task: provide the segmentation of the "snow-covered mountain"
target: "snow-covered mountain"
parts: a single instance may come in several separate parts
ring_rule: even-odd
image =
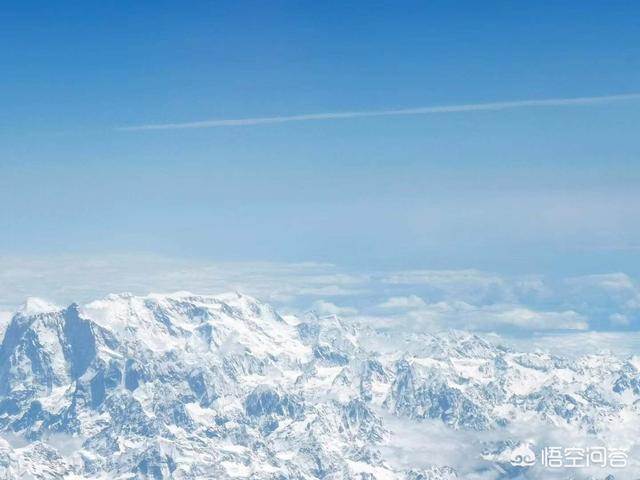
[[[635,453],[640,416],[640,358],[623,358],[603,354],[571,359],[540,353],[517,352],[462,331],[406,336],[347,324],[335,316],[282,317],[268,305],[238,293],[210,297],[182,293],[170,295],[111,295],[83,306],[74,304],[62,310],[33,298],[10,320],[0,347],[0,479],[134,479],[292,479],[427,480],[474,478],[604,478],[611,474],[623,479],[640,477]],[[629,449],[628,468],[615,471],[603,468],[550,471],[537,464],[531,467],[513,466],[509,460],[517,449],[545,447],[551,441],[565,447],[612,446]]]

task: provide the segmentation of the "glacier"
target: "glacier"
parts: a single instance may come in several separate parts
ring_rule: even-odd
[[[165,295],[113,294],[90,303],[62,308],[32,298],[4,326],[0,355],[0,479],[105,479],[410,480],[552,478],[614,479],[640,478],[637,433],[640,426],[640,357],[600,353],[571,358],[539,351],[524,351],[463,331],[409,333],[372,328],[329,315],[304,314],[283,316],[267,304],[244,294],[200,295],[183,292]],[[554,443],[572,446],[611,445],[629,450],[628,468],[619,471],[603,468],[551,471],[540,466],[513,466],[511,453]]]

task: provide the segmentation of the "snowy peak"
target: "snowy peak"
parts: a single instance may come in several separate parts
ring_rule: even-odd
[[[23,316],[28,317],[36,315],[49,313],[56,312],[61,310],[61,308],[41,298],[35,297],[29,297],[19,309],[17,313]]]
[[[91,323],[79,316],[78,306],[74,304],[63,310],[38,310],[27,316],[24,310],[14,317],[7,329],[0,350],[0,393],[17,392],[25,390],[46,391],[80,377],[86,370],[95,357],[96,351],[96,341]]]

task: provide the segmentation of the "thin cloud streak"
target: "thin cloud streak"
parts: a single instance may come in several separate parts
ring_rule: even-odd
[[[436,106],[374,111],[356,111],[302,114],[298,115],[233,119],[219,119],[180,123],[150,124],[116,128],[121,131],[137,131],[212,128],[249,126],[256,125],[319,120],[327,120],[372,117],[396,116],[448,113],[507,110],[514,109],[540,107],[557,107],[587,105],[626,101],[640,100],[640,93],[602,96],[511,101],[483,103]]]

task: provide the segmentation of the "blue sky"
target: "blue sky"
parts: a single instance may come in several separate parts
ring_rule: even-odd
[[[640,135],[640,100],[439,114],[349,118],[218,128],[129,131],[121,128],[140,125],[353,111],[368,111],[509,101],[602,96],[640,93],[640,39],[637,2],[311,2],[12,2],[2,6],[0,101],[0,254],[5,257],[78,255],[145,254],[205,261],[331,262],[352,271],[473,268],[510,274],[550,274],[566,276],[614,272],[640,274]]]

